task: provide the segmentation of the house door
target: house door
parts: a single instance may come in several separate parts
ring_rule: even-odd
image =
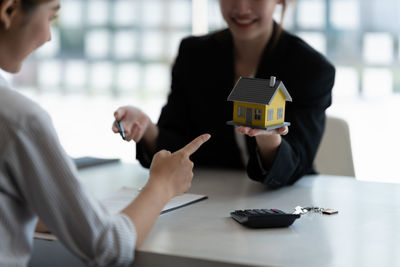
[[[246,124],[250,124],[251,126],[252,122],[252,108],[246,108]]]

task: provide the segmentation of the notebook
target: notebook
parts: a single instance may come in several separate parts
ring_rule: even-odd
[[[88,156],[84,157],[72,158],[72,159],[75,164],[77,168],[77,169],[81,169],[91,167],[100,165],[113,163],[121,161],[119,160],[121,159],[113,158],[103,158],[91,157]]]
[[[109,212],[113,214],[120,212],[123,209],[136,198],[140,191],[140,189],[126,187],[122,187],[121,189],[109,196],[99,200]],[[175,197],[170,200],[162,210],[161,214],[172,211],[179,208],[184,207],[197,202],[209,198],[205,195],[185,193]],[[49,233],[43,233],[35,232],[34,237],[39,239],[52,240],[58,240],[53,234]]]
[[[110,196],[101,200],[102,203],[110,213],[118,213],[136,198],[140,191],[140,189],[126,187],[122,187],[122,188]],[[161,214],[174,210],[178,208],[183,207],[202,200],[207,199],[207,196],[198,194],[184,193],[173,198],[168,202],[162,211]]]

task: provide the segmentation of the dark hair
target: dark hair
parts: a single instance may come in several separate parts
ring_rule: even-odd
[[[34,10],[37,6],[43,3],[51,1],[52,0],[21,0],[21,4],[22,8],[25,12],[30,12]],[[0,4],[2,1],[3,0],[0,0]]]
[[[281,17],[280,21],[278,25],[277,31],[274,38],[273,43],[273,47],[277,43],[279,39],[283,29],[283,24],[284,18],[289,1],[295,2],[295,0],[280,0],[282,1],[281,5],[282,3]]]

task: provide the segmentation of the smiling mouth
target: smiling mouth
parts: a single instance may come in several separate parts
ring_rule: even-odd
[[[254,23],[258,21],[258,19],[246,19],[232,18],[232,20],[238,27],[245,28],[249,27],[254,24]]]

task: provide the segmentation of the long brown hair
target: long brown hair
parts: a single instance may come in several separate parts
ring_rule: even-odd
[[[290,1],[294,3],[297,0],[280,0],[282,1],[281,3],[282,7],[281,14],[281,18],[278,24],[277,32],[276,33],[274,37],[273,44],[273,46],[277,43],[279,39],[283,29],[283,23],[287,7]]]

